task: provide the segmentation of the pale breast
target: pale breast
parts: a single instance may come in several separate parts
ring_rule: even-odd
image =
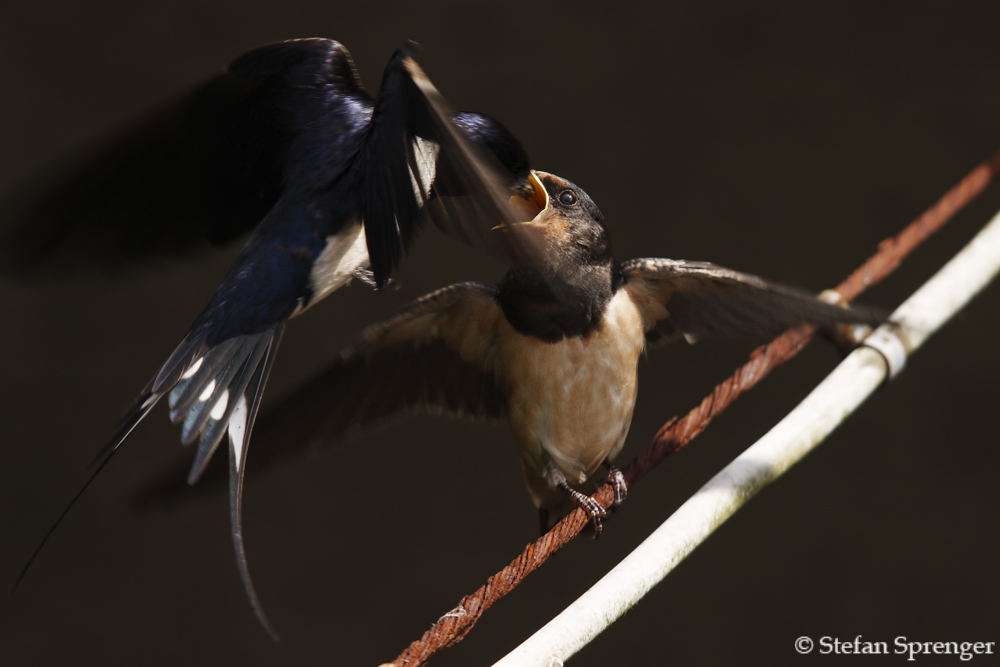
[[[544,450],[572,483],[582,483],[596,471],[605,458],[614,456],[622,446],[631,421],[637,390],[637,363],[645,342],[641,314],[626,290],[619,290],[609,303],[602,323],[585,338],[573,337],[552,344],[522,335],[500,336],[498,352],[510,423],[527,464],[541,474]]]
[[[310,273],[310,286],[313,292],[312,296],[308,303],[300,304],[292,316],[296,316],[328,295],[351,281],[356,269],[370,266],[364,225],[350,219],[337,234],[327,237],[326,246],[314,263]]]

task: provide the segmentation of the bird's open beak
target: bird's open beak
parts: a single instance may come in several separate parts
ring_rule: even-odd
[[[517,226],[535,224],[543,212],[548,208],[549,200],[548,194],[532,170],[528,178],[533,190],[532,196],[527,199],[519,195],[511,196],[509,202],[517,213],[517,217],[523,220],[523,222],[511,223],[502,223],[491,230],[507,229]]]

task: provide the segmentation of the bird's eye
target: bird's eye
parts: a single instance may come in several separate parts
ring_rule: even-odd
[[[562,192],[559,196],[559,200],[563,205],[567,206],[571,206],[577,203],[577,199],[571,191],[567,190]]]

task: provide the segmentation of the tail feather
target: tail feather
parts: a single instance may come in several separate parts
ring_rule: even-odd
[[[122,418],[113,436],[94,460],[98,466],[50,528],[25,565],[14,586],[15,591],[43,547],[77,501],[110,460],[135,427],[146,417],[161,398],[169,393],[172,420],[184,422],[181,440],[187,444],[200,437],[198,449],[188,480],[192,485],[200,477],[220,441],[228,430],[230,443],[232,533],[239,574],[256,616],[272,639],[278,638],[259,601],[249,574],[243,543],[241,519],[241,499],[247,448],[264,389],[286,323],[282,321],[262,333],[235,337],[209,348],[199,338],[186,338],[142,391]]]
[[[198,338],[186,337],[163,365],[151,384],[150,391],[160,394],[165,393],[175,386],[184,374],[192,367],[194,360],[203,356],[207,350],[203,341]]]
[[[190,484],[197,482],[229,426],[233,414],[237,407],[239,399],[247,392],[249,386],[265,355],[272,356],[281,332],[272,329],[266,336],[267,340],[258,342],[252,349],[228,387],[229,394],[224,410],[215,411],[216,404],[203,427],[195,458],[188,479]]]
[[[154,381],[151,381],[135,400],[119,422],[116,432],[104,447],[98,453],[91,462],[92,466],[109,456],[116,450],[134,429],[149,413],[164,394],[151,391]]]
[[[256,616],[265,630],[275,641],[280,640],[259,600],[249,572],[245,551],[242,527],[242,494],[247,450],[253,426],[264,389],[285,324],[280,323],[272,332],[260,361],[249,376],[245,391],[239,395],[234,409],[228,419],[230,474],[230,507],[232,536],[238,571],[246,593]],[[192,469],[191,475],[195,475],[196,470]]]
[[[191,403],[184,421],[181,437],[182,443],[189,444],[202,433],[208,420],[220,421],[238,395],[233,386],[244,369],[246,362],[259,349],[265,348],[270,336],[266,333],[247,337],[233,346],[233,353],[226,365],[204,386],[195,388],[192,393],[197,393],[197,401]],[[264,337],[268,340],[261,344]]]
[[[115,434],[109,442],[93,460],[92,465],[99,464],[56,520],[51,526],[26,563],[13,586],[12,593],[16,590],[44,546],[75,504],[94,480],[109,462],[121,444],[131,432],[149,413],[163,394],[150,392],[153,382],[151,381],[123,417]]]
[[[170,389],[169,404],[171,409],[170,417],[173,422],[181,422],[189,411],[208,390],[209,396],[214,390],[218,378],[234,355],[246,340],[256,336],[239,336],[224,341],[208,349],[205,354],[194,359],[188,369],[184,371],[176,385]]]

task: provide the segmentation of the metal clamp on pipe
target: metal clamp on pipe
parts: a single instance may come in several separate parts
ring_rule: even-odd
[[[902,339],[897,334],[901,327],[899,324],[889,322],[880,326],[860,344],[876,351],[885,359],[888,371],[888,380],[892,379],[904,369],[908,355],[907,348]]]

